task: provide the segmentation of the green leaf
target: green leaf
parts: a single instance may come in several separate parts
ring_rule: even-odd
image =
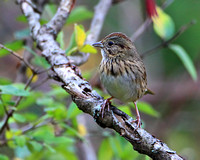
[[[42,145],[39,143],[35,141],[28,141],[27,146],[30,152],[34,152],[35,151],[39,152],[42,148]]]
[[[137,104],[139,111],[140,111],[147,114],[155,117],[159,117],[160,116],[159,112],[158,112],[149,104],[145,102],[138,101]],[[133,104],[132,106],[134,106]]]
[[[50,152],[55,153],[56,153],[56,150],[52,147],[46,143],[43,144]]]
[[[179,45],[174,44],[170,44],[169,47],[172,51],[174,51],[179,58],[182,62],[185,67],[191,76],[194,81],[197,81],[197,73],[194,65],[191,59],[188,55],[186,51]]]
[[[76,47],[75,33],[74,31],[71,36],[69,44],[67,50],[66,48],[66,53],[68,53],[72,48]]]
[[[23,99],[20,103],[17,108],[19,109],[17,110],[21,110],[31,106],[35,104],[37,99],[42,97],[44,93],[42,93],[38,91],[33,91],[29,94],[31,95],[25,98],[27,99]]]
[[[7,85],[12,83],[13,82],[9,79],[5,77],[0,77],[0,85]]]
[[[28,112],[27,113],[23,113],[23,116],[27,121],[32,122],[37,120],[38,119],[38,115],[34,113]]]
[[[116,137],[110,137],[108,138],[109,142],[109,144],[111,147],[113,152],[116,157],[120,157],[120,156],[123,151],[122,150],[122,145],[121,147],[119,139],[115,136]]]
[[[64,136],[59,136],[61,137],[51,137],[45,140],[45,142],[49,143],[50,144],[59,144],[57,145],[66,144],[71,144],[75,142],[75,140],[73,138]]]
[[[70,96],[69,95],[64,89],[59,86],[55,84],[51,84],[51,88],[53,88],[47,93],[44,95],[51,96],[57,97],[56,98],[61,100],[62,99],[68,97],[66,96]]]
[[[72,48],[67,52],[67,54],[68,56],[73,54],[74,53],[78,51],[78,48],[76,47]]]
[[[67,118],[69,119],[73,118],[82,113],[78,108],[74,102],[72,102],[67,110]]]
[[[80,139],[85,140],[83,138],[75,128],[73,125],[73,127],[68,125],[64,123],[61,123],[61,126],[64,128],[66,128],[67,135],[72,136],[76,136]]]
[[[117,107],[122,111],[129,115],[130,116],[132,116],[132,114],[131,110],[129,106],[123,106],[125,105]]]
[[[92,46],[88,44],[84,45],[80,50],[80,52],[86,53],[90,53],[94,54],[97,53],[96,47],[95,49],[93,46]]]
[[[75,36],[76,42],[78,49],[81,49],[84,44],[86,38],[86,34],[83,27],[80,25],[75,24],[75,30],[74,28],[75,32]]]
[[[62,30],[58,35],[56,40],[60,45],[61,49],[64,49],[64,32]]]
[[[25,16],[23,15],[21,15],[16,18],[17,21],[27,23],[27,20]]]
[[[50,97],[45,97],[43,98],[38,98],[36,102],[38,105],[51,106],[52,106],[54,102],[52,98]]]
[[[57,10],[57,6],[54,4],[53,3],[45,5],[45,10],[47,13],[49,17],[53,17],[55,14]]]
[[[26,137],[22,135],[21,136],[17,136],[15,137],[15,141],[17,146],[22,147],[26,144]]]
[[[57,120],[61,120],[66,118],[67,111],[65,105],[61,104],[63,103],[54,102],[52,106],[48,107],[46,107],[44,111],[48,113],[48,115],[49,115]]]
[[[45,68],[49,68],[51,66],[49,64],[44,57],[39,56],[37,53],[30,48],[26,46],[23,47],[29,52],[34,55],[34,56],[33,60],[32,60],[35,65]]]
[[[80,7],[75,7],[77,8],[73,9],[69,16],[67,20],[67,24],[77,23],[82,21],[85,20],[89,19],[93,17],[93,12],[90,11],[83,6],[78,6]]]
[[[24,45],[22,40],[15,40],[17,41],[10,42],[5,44],[4,46],[12,50],[12,51],[16,51],[20,49],[22,49],[23,45]],[[0,49],[0,57],[6,56],[6,55],[10,54],[10,52],[4,49]]]
[[[9,159],[6,155],[0,154],[0,160],[9,160]]]
[[[103,140],[100,146],[98,153],[98,160],[112,160],[113,152],[110,146],[108,139],[107,138]]]
[[[28,96],[31,94],[26,90],[22,89],[22,86],[25,86],[21,84],[20,85],[18,84],[13,84],[11,85],[0,85],[1,94],[6,94],[18,96]]]
[[[159,36],[163,39],[167,40],[171,38],[174,35],[175,27],[174,23],[171,17],[163,11],[160,7],[156,7],[156,8],[158,15],[159,16],[154,17],[153,20],[153,26],[154,30],[157,34]]]
[[[22,114],[14,113],[13,116],[14,119],[18,122],[22,123],[26,122],[26,119]]]

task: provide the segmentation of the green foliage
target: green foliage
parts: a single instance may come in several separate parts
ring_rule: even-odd
[[[27,23],[27,20],[25,16],[24,15],[20,15],[15,19],[20,22]]]
[[[140,111],[146,114],[151,116],[156,117],[158,118],[160,115],[158,111],[157,111],[148,103],[140,101],[138,101],[137,104],[139,111]],[[119,109],[126,113],[130,116],[132,117],[134,116],[131,111],[131,108],[130,107],[136,108],[135,107],[134,103],[130,103],[129,106],[125,105],[118,107]]]
[[[81,113],[81,112],[78,108],[74,102],[72,102],[69,107],[67,111],[67,117],[68,119],[73,118],[77,118],[75,117]]]
[[[154,21],[153,25],[154,31],[157,33],[158,37],[159,35],[162,39],[167,40],[169,39],[174,35],[175,27],[174,23],[171,17],[164,12],[161,8],[157,7],[156,9],[157,9],[158,16],[153,18],[153,23]]]
[[[66,50],[66,53],[69,54],[70,54],[71,51],[74,47],[75,49],[76,44],[75,37],[75,32],[73,32],[71,36],[69,44]]]
[[[13,84],[9,85],[0,85],[0,93],[2,94],[6,94],[18,96],[28,96],[30,93],[26,90],[22,89],[24,88],[24,84]]]
[[[108,139],[104,139],[101,144],[99,149],[98,156],[98,160],[111,160],[113,155],[113,151],[112,151],[110,146],[109,141]]]
[[[26,118],[21,114],[15,113],[13,115],[13,120],[14,118],[17,122],[21,123],[25,123],[26,122]]]
[[[79,6],[77,7],[73,10],[72,11],[70,14],[68,19],[67,20],[67,24],[72,24],[76,23],[89,19],[93,17],[93,12],[90,11],[83,6]]]
[[[197,81],[197,73],[194,65],[191,59],[188,55],[186,51],[179,45],[173,44],[172,43],[169,47],[179,58],[180,59],[187,70],[189,74],[190,74],[194,81]]]
[[[34,58],[32,59],[32,63],[36,65],[37,66],[42,67],[46,69],[50,67],[49,63],[48,63],[44,57],[42,57],[39,55],[34,51],[30,48],[26,46],[23,47],[32,54],[34,55]]]
[[[4,77],[0,77],[0,85],[7,85],[12,83],[13,82],[9,79]]]
[[[61,49],[64,49],[64,32],[62,30],[58,35],[56,40],[60,45]]]
[[[99,146],[98,159],[101,160],[110,160],[115,159],[128,160],[132,160],[137,158],[138,156],[139,158],[139,153],[135,151],[133,151],[132,146],[130,143],[125,140],[120,137],[122,136],[116,135],[111,135],[113,136],[109,136],[102,141],[100,147]]]
[[[80,50],[80,52],[86,53],[90,53],[93,54],[97,53],[97,51],[93,46],[86,44],[88,45],[84,45]]]
[[[160,116],[159,112],[156,111],[150,104],[145,102],[139,101],[137,104],[139,111],[143,112],[144,113],[155,117],[159,117]]]
[[[22,49],[23,45],[23,41],[21,40],[18,40],[4,44],[4,46],[12,50],[13,51],[17,51],[21,49]],[[0,49],[0,57],[2,57],[8,55],[10,52],[4,49]]]
[[[161,8],[157,7],[158,16],[153,18],[153,24],[154,30],[158,36],[160,36],[162,39],[167,40],[174,36],[175,27],[174,23],[171,17],[164,12]],[[182,46],[173,44],[170,44],[169,47],[170,49],[174,51],[174,52],[179,58],[182,62],[185,67],[195,82],[196,80],[197,82],[197,73],[193,63],[191,59],[188,55],[184,48]]]
[[[53,3],[45,5],[45,10],[47,13],[50,19],[51,18],[52,18],[56,12],[57,8],[58,7],[54,4]],[[44,21],[47,21],[45,18]]]
[[[9,160],[9,159],[6,155],[0,154],[0,160]]]
[[[70,55],[77,52],[90,53],[94,54],[97,53],[97,50],[92,46],[88,44],[84,45],[86,38],[86,32],[84,31],[84,27],[81,25],[79,25],[75,24],[74,28],[74,32],[71,37],[69,45],[66,51],[67,55]]]

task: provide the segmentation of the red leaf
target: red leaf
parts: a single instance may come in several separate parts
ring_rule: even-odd
[[[152,17],[157,16],[158,16],[156,9],[156,5],[154,0],[146,0],[146,8],[148,16],[152,18]]]

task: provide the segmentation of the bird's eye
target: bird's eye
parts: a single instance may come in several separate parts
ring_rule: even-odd
[[[114,43],[111,41],[109,41],[108,44],[110,46],[112,46]]]

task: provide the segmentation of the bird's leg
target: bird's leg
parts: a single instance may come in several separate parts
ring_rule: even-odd
[[[139,111],[137,107],[137,102],[134,102],[135,107],[136,111],[136,120],[133,121],[137,124],[137,125],[136,129],[141,128],[141,121]]]
[[[107,106],[108,108],[108,112],[110,110],[109,105],[111,102],[110,102],[113,98],[114,97],[109,97],[111,98],[106,99],[102,105],[101,107],[101,111],[100,111],[103,119],[105,107]]]

